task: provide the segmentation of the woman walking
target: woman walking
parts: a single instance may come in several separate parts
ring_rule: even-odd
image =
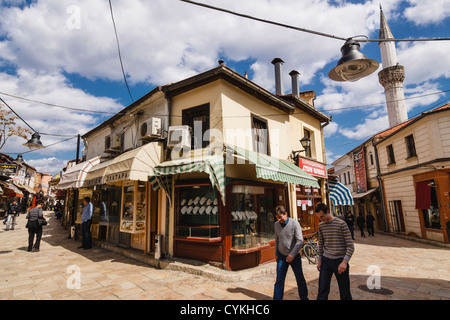
[[[43,213],[42,207],[44,202],[41,200],[36,200],[36,207],[29,211],[26,217],[28,219],[27,226],[29,235],[28,242],[28,252],[38,252],[40,247],[40,243],[42,235],[42,225],[38,223],[38,219],[45,219]],[[35,234],[36,236],[36,241],[33,247],[33,245]]]

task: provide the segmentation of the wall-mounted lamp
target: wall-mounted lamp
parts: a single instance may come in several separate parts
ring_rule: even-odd
[[[297,160],[298,157],[301,152],[306,152],[309,147],[310,149],[311,139],[305,137],[300,140],[300,142],[301,144],[304,149],[302,150],[292,151],[291,155],[292,159]]]

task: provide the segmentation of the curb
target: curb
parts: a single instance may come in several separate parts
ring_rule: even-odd
[[[426,239],[412,237],[400,234],[391,233],[383,231],[377,231],[381,234],[394,237],[400,238],[402,239],[420,243],[429,245],[446,249],[450,249],[450,244],[443,243],[430,240]]]

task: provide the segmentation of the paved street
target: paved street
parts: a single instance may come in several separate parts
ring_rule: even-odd
[[[81,244],[67,239],[68,232],[62,228],[58,220],[54,220],[53,213],[46,212],[50,224],[45,226],[40,252],[27,253],[27,231],[25,227],[25,214],[18,217],[18,225],[14,231],[5,231],[5,226],[1,223],[0,234],[0,299],[176,299],[227,299],[242,300],[251,299],[264,300],[271,299],[275,277],[274,272],[274,263],[246,271],[255,272],[261,267],[272,271],[256,278],[237,282],[221,282],[205,277],[184,272],[155,268],[98,247],[84,251],[76,248]],[[374,237],[362,239],[356,234],[356,249],[350,265],[352,293],[354,299],[450,299],[450,250],[379,234]],[[303,258],[304,271],[308,284],[310,298],[315,299],[317,293],[318,271]],[[366,284],[369,277],[374,274],[378,269],[381,275],[381,290],[364,291],[358,287]],[[285,291],[285,299],[293,300],[298,299],[293,273],[289,270]],[[331,299],[339,299],[336,281],[333,278]],[[81,284],[79,289],[71,287],[76,284],[74,271],[78,270],[81,277]],[[378,266],[371,271],[367,272],[369,266]],[[389,295],[382,295],[385,290]]]

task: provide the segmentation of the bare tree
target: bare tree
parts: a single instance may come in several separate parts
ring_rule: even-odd
[[[9,138],[9,137],[14,136],[22,137],[26,140],[28,139],[28,135],[31,135],[32,133],[28,128],[24,128],[16,124],[18,117],[14,115],[11,111],[4,109],[4,105],[0,103],[0,150],[1,150]]]

